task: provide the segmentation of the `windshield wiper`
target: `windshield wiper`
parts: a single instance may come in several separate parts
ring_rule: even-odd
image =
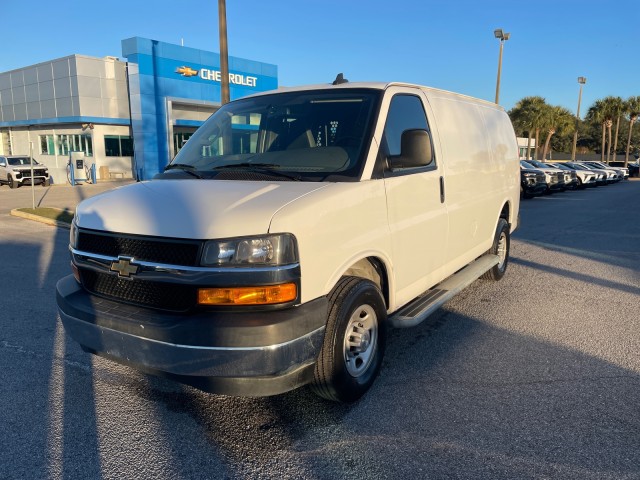
[[[296,176],[279,171],[280,165],[269,163],[246,163],[242,163],[221,165],[213,168],[213,170],[234,169],[252,170],[261,173],[268,174],[272,174],[297,181],[301,180],[300,176]]]
[[[198,173],[197,174],[197,169],[193,165],[178,163],[174,164],[170,164],[165,167],[163,171],[167,172],[166,171],[174,169],[179,169],[183,171],[188,174],[200,179],[205,178]]]

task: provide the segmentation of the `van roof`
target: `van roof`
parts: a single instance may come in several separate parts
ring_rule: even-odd
[[[335,85],[328,83],[324,84],[306,85],[290,87],[282,86],[275,90],[257,93],[250,97],[285,92],[290,92],[314,90],[351,89],[362,88],[378,90],[385,90],[391,87],[397,86],[415,88],[421,89],[431,96],[451,97],[455,97],[494,108],[504,110],[503,107],[492,102],[463,94],[421,85],[399,82],[348,82]]]

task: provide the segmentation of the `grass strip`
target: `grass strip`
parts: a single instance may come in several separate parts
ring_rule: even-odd
[[[69,224],[70,225],[72,221],[74,216],[72,212],[68,210],[63,210],[55,208],[45,207],[40,207],[36,208],[21,208],[17,209],[18,211],[50,219]]]

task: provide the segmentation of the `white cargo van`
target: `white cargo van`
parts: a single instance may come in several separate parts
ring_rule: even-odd
[[[238,100],[221,107],[194,135],[165,170],[151,181],[136,183],[86,200],[78,206],[69,239],[73,273],[57,284],[58,309],[68,334],[90,352],[215,393],[255,396],[273,395],[310,383],[315,392],[328,399],[351,402],[366,393],[379,372],[385,348],[387,327],[413,327],[479,276],[499,280],[507,267],[511,234],[518,220],[520,171],[516,138],[508,116],[500,106],[454,93],[408,84],[341,83],[273,91]]]

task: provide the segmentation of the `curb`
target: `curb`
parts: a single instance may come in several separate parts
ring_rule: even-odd
[[[10,215],[27,219],[54,226],[67,229],[70,229],[70,224],[41,216],[19,211],[18,209],[11,209]],[[60,209],[61,213],[65,210]]]

